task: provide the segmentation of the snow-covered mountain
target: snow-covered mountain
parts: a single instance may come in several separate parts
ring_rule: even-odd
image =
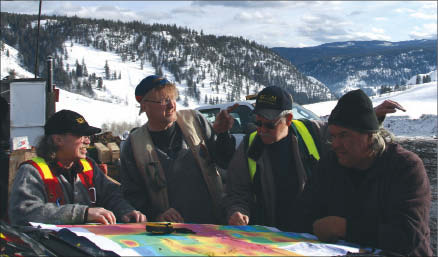
[[[106,20],[84,19],[76,17],[52,16],[44,16],[40,31],[39,64],[41,74],[45,74],[45,58],[49,55],[53,56],[54,81],[60,88],[101,99],[105,98],[113,102],[128,103],[122,92],[125,87],[134,87],[146,75],[154,74],[163,75],[176,82],[181,86],[179,103],[190,108],[190,102],[205,103],[216,103],[244,99],[245,95],[251,94],[266,86],[275,85],[282,87],[294,96],[295,101],[302,103],[310,103],[334,98],[327,87],[322,83],[304,76],[290,62],[263,46],[240,37],[207,35],[190,29],[162,24],[149,25],[139,22],[119,22]],[[32,39],[36,32],[35,23],[35,16],[6,13],[2,13],[0,41],[18,49],[23,66],[33,70],[35,57],[35,51]],[[104,93],[94,90],[101,89]]]
[[[147,120],[145,114],[138,115],[139,107],[135,100],[134,93],[134,88],[139,81],[154,69],[149,66],[145,66],[143,71],[137,67],[129,67],[130,64],[121,62],[118,56],[111,53],[98,51],[92,48],[76,44],[67,47],[70,57],[66,63],[73,64],[74,60],[85,58],[89,64],[89,71],[98,74],[105,72],[99,61],[101,57],[108,60],[109,65],[118,68],[122,75],[120,80],[112,81],[105,81],[105,90],[95,90],[99,96],[100,100],[90,98],[60,89],[60,100],[56,105],[56,110],[69,109],[81,113],[92,125],[101,127],[105,124],[120,123],[128,123],[128,127],[138,126]],[[388,130],[398,136],[421,137],[433,137],[438,135],[437,128],[437,70],[426,74],[418,74],[422,76],[429,75],[433,81],[425,84],[413,84],[405,91],[393,92],[371,98],[375,106],[387,99],[395,100],[407,109],[407,112],[399,112],[389,115],[386,119],[384,125]],[[1,52],[1,76],[8,74],[7,69],[14,69],[18,78],[33,78],[33,74],[22,68],[19,62],[18,53],[13,47],[6,45]],[[305,105],[304,106],[320,116],[328,116],[338,101],[326,101],[318,103]],[[177,102],[177,109],[194,108],[204,104],[199,104],[195,101],[189,101],[189,106],[184,106],[181,102]],[[409,81],[415,81],[417,76],[413,76]],[[209,89],[201,89],[208,93]],[[113,97],[117,97],[118,101],[114,101]],[[181,85],[179,91],[183,90]]]
[[[408,79],[415,75],[428,72],[437,68],[437,39],[434,40],[417,40],[396,42],[382,41],[354,41],[329,43],[314,47],[294,48],[273,48],[273,50],[289,60],[302,72],[306,75],[314,77],[329,87],[332,93],[339,97],[350,90],[361,88],[369,95],[374,95],[378,94],[383,86],[392,87],[404,85]]]

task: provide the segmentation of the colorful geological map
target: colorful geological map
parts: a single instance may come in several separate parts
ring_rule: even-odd
[[[315,240],[309,239],[301,234],[286,232],[273,231],[272,229],[262,226],[230,226],[195,224],[183,224],[173,223],[173,228],[186,228],[195,232],[195,234],[190,234],[174,233],[163,235],[152,234],[145,231],[145,224],[136,224],[98,225],[57,225],[58,228],[68,228],[73,231],[79,229],[82,231],[81,235],[90,234],[94,237],[103,237],[112,241],[124,249],[128,248],[139,255],[146,256],[194,255],[223,256],[251,256],[283,255],[296,256],[305,255],[305,252],[282,249],[298,243],[308,245],[315,249],[315,248],[331,255],[341,255],[346,253],[345,249],[332,247],[336,245],[324,244]],[[346,248],[358,251],[360,249],[351,246],[345,246]]]

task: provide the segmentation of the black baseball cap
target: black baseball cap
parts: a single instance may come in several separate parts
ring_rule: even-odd
[[[96,134],[101,132],[101,129],[89,125],[83,116],[73,111],[69,110],[61,110],[52,115],[47,121],[44,127],[45,135],[61,134],[70,133],[77,135],[84,136],[88,136]]]
[[[281,87],[274,86],[270,86],[265,88],[257,94],[255,107],[254,112],[255,113],[262,116],[267,119],[272,120],[276,119],[279,115],[279,114],[285,110],[292,110],[292,105],[293,101],[292,96]]]

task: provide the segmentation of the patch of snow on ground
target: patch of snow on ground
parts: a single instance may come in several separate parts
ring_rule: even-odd
[[[437,137],[438,133],[437,124],[437,81],[416,85],[404,91],[392,92],[391,93],[376,97],[371,97],[374,107],[386,100],[392,100],[397,102],[403,106],[406,110],[406,112],[398,111],[392,114],[388,114],[383,125],[387,129],[396,136],[415,137]],[[329,117],[331,110],[336,106],[337,100],[333,101],[329,101],[305,105],[303,106],[322,117]]]

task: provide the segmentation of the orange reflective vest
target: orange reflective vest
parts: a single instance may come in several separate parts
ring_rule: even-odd
[[[49,167],[43,158],[37,157],[27,162],[36,168],[44,182],[49,202],[55,203],[59,206],[65,204],[64,194],[58,179],[53,174]],[[90,196],[91,202],[93,205],[96,201],[96,191],[93,182],[93,167],[91,161],[88,159],[80,159],[80,162],[83,168],[81,172],[78,173],[80,179],[82,183],[88,191]]]

